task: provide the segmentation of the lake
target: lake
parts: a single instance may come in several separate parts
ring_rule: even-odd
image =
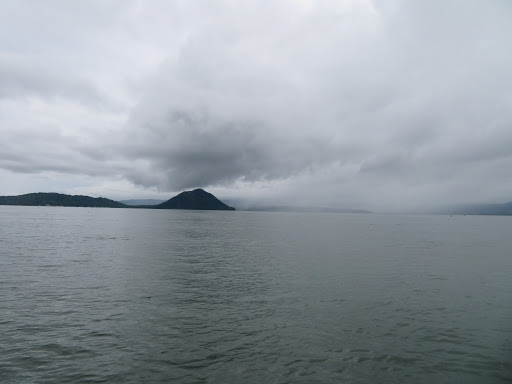
[[[512,217],[472,216],[243,212],[0,206],[0,383],[10,383],[366,383],[511,383],[512,375]]]

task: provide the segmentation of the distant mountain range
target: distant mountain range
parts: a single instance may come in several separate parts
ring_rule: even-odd
[[[237,210],[244,211],[260,211],[281,212],[324,213],[373,213],[370,211],[361,209],[349,208],[338,208],[314,206],[289,205],[273,202],[269,200],[258,200],[239,198],[224,199],[224,202],[231,206],[235,206]]]
[[[463,205],[445,209],[439,213],[444,213],[460,215],[460,214],[465,215],[512,215],[512,202],[501,204],[473,204]]]
[[[132,206],[137,206],[146,205],[144,206],[153,205],[157,205],[162,203],[166,201],[164,200],[150,199],[131,199],[129,200],[119,200],[120,203]]]
[[[324,207],[293,206],[280,205],[255,205],[244,208],[244,210],[249,211],[260,211],[283,212],[287,212],[320,213],[371,213],[370,211],[357,209],[330,208]]]
[[[94,198],[89,196],[75,195],[69,195],[57,193],[32,193],[16,196],[0,196],[0,205],[37,206],[54,206],[77,207],[127,208],[177,209],[200,210],[235,210],[235,208],[230,207],[219,200],[213,195],[201,189],[183,192],[165,202],[158,204],[151,204],[129,205],[116,201],[100,197]]]
[[[108,208],[132,208],[165,209],[212,210],[236,210],[202,189],[196,189],[192,191],[185,191],[166,201],[151,199],[128,200],[116,201],[101,197],[96,198],[82,195],[69,195],[51,192],[32,193],[15,196],[0,196],[0,205],[35,206],[95,207]],[[260,204],[249,204],[244,200],[228,200],[229,205],[235,205],[245,211],[305,212],[363,213],[370,213],[369,211],[354,209],[341,209],[331,208]],[[470,204],[446,207],[435,211],[439,214],[472,215],[512,215],[512,202],[501,204]]]

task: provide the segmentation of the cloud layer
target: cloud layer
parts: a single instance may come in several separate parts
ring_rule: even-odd
[[[415,207],[463,201],[512,201],[512,153],[508,148],[512,138],[512,56],[508,47],[512,46],[512,5],[507,1],[321,1],[202,1],[144,2],[133,1],[72,3],[52,2],[37,4],[21,1],[0,6],[0,159],[8,185],[8,174],[52,174],[52,180],[81,175],[91,183],[118,180],[136,198],[146,191],[172,192],[195,187],[215,187],[227,194],[293,198],[302,203],[317,202],[338,206],[357,205],[373,208]]]

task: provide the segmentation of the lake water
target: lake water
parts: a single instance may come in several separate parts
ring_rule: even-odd
[[[0,382],[7,383],[377,383],[512,383],[512,217],[438,216],[191,211],[0,206]]]

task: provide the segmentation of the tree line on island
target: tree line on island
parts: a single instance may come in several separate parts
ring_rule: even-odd
[[[202,189],[196,189],[192,191],[185,191],[170,199],[160,204],[154,205],[129,205],[116,201],[101,197],[96,198],[88,196],[78,195],[71,195],[56,193],[46,193],[42,192],[36,193],[32,193],[16,196],[0,196],[0,205],[37,206],[54,206],[77,207],[125,208],[176,209],[203,210],[236,210],[218,199],[212,194],[207,192]]]

